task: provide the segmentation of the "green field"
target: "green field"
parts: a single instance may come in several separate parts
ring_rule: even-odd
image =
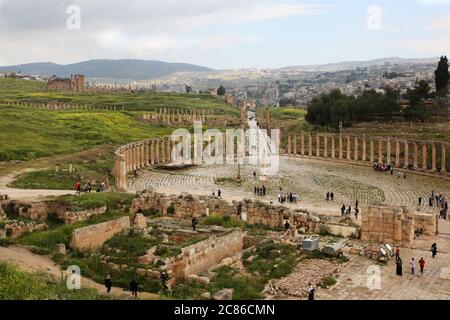
[[[1,106],[0,111],[0,139],[2,143],[0,151],[0,161],[15,160],[28,160],[56,154],[65,154],[88,149],[98,145],[107,144],[120,144],[168,134],[172,131],[169,127],[153,126],[139,122],[132,114],[116,112],[64,112],[44,110],[21,107],[13,107]]]
[[[82,94],[66,92],[50,92],[46,91],[46,84],[42,82],[26,80],[0,78],[0,99],[13,100],[30,103],[63,102],[82,105],[115,106],[125,107],[126,111],[154,111],[160,108],[183,109],[202,109],[215,110],[216,113],[224,114],[239,115],[238,109],[229,106],[222,97],[211,95],[185,94],[165,93],[152,93],[148,92],[144,93],[110,94]]]

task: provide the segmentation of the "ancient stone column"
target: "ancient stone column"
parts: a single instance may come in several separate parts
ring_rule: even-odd
[[[396,166],[400,166],[400,143],[397,139],[396,144],[396,155],[395,164]]]
[[[386,159],[387,164],[391,164],[391,141],[389,137],[387,140],[387,161]]]
[[[435,143],[432,143],[432,167],[431,171],[434,172],[438,171],[437,170],[437,166],[436,151],[436,147]]]
[[[370,163],[373,163],[374,161],[374,142],[371,138],[370,143]]]
[[[164,136],[161,140],[161,162],[164,163],[165,163],[166,158],[165,155],[165,140]]]
[[[309,156],[310,156],[314,155],[312,153],[312,135],[313,134],[309,133],[309,148],[308,152]]]
[[[146,166],[148,166],[150,162],[149,157],[149,143],[148,140],[145,144],[145,152],[144,150],[145,157],[144,161]]]
[[[320,135],[318,134],[316,134],[316,157],[320,157]]]
[[[347,160],[351,160],[351,143],[350,136],[347,136]]]
[[[427,164],[427,146],[425,142],[422,146],[422,170],[425,171],[428,169]]]
[[[170,163],[171,159],[171,140],[169,136],[167,139],[167,159]]]
[[[413,161],[413,167],[416,171],[418,168],[418,146],[416,142],[414,142],[414,146]]]
[[[287,154],[291,154],[291,135],[288,135],[288,143]]]
[[[405,142],[405,146],[404,153],[405,151],[404,158],[404,168],[408,168],[409,164],[409,144],[407,140]]]
[[[328,139],[327,135],[324,135],[324,157],[327,158],[328,158]]]
[[[301,139],[301,155],[304,156],[305,154],[305,138],[303,133],[302,132]]]
[[[441,174],[445,174],[447,173],[446,168],[446,147],[443,143],[441,146]]]
[[[359,144],[358,139],[356,136],[354,139],[354,160],[357,161],[358,161],[359,157],[358,150],[359,152]]]
[[[135,156],[135,167],[136,169],[140,169],[140,145],[136,145],[134,146]]]
[[[367,157],[366,150],[366,142],[365,135],[363,135],[362,148],[362,161],[364,161],[365,162]]]
[[[294,142],[293,140],[294,144],[293,143],[294,147],[294,154],[296,155],[298,154],[297,149],[297,137],[298,136],[294,135]]]
[[[331,157],[334,159],[336,157],[335,142],[335,137],[333,134],[331,137]]]
[[[339,139],[339,159],[343,159],[343,143],[342,136],[340,136]]]
[[[156,158],[155,159],[155,163],[160,163],[160,139],[158,139],[160,138],[156,139],[155,146],[155,154]]]
[[[154,143],[154,139],[152,139],[150,143],[150,164],[155,164],[155,159],[154,148],[155,144]]]
[[[382,140],[380,137],[378,140],[378,163],[383,163],[383,159],[382,146],[383,148]]]

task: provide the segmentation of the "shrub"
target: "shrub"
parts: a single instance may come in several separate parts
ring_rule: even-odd
[[[320,287],[326,289],[336,284],[337,282],[337,281],[334,277],[330,276],[328,276],[321,282]]]

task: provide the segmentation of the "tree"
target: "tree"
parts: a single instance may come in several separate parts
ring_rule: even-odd
[[[185,85],[186,94],[187,93],[191,93],[193,91],[191,86]]]
[[[435,72],[435,76],[436,92],[438,96],[445,97],[447,93],[447,90],[450,79],[448,60],[446,56],[442,56],[440,59],[438,66]]]
[[[217,95],[222,96],[224,96],[226,93],[226,88],[221,85],[217,90]]]

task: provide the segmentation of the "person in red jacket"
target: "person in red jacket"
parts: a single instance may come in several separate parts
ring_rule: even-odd
[[[420,271],[421,269],[421,274],[423,274],[425,263],[425,261],[423,257],[419,260]]]

